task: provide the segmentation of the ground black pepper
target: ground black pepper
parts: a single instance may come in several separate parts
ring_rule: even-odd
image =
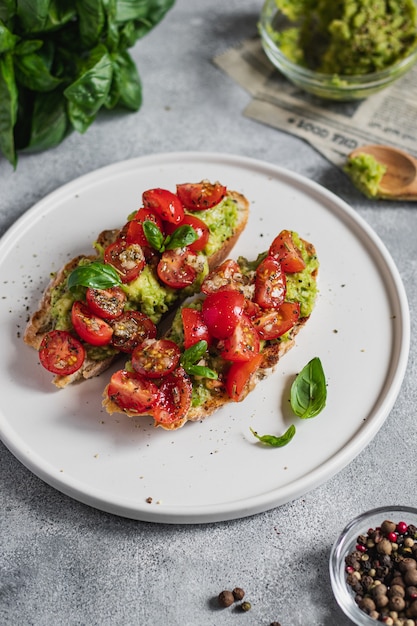
[[[366,535],[358,535],[355,550],[345,557],[346,581],[355,593],[355,600],[360,609],[377,621],[382,622],[387,626],[417,626],[417,527],[402,521],[397,523],[385,519],[378,528],[369,529]]]

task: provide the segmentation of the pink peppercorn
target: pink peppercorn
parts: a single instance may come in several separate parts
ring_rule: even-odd
[[[362,552],[366,552],[366,546],[365,546],[361,544],[357,544],[356,546],[356,550]]]
[[[387,539],[391,542],[396,543],[398,537],[396,532],[390,532],[389,534],[388,532]]]
[[[408,525],[405,522],[401,521],[397,524],[397,531],[401,534],[402,534],[406,533],[408,529]]]

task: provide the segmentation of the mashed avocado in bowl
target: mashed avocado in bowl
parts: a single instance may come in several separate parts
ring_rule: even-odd
[[[415,0],[307,0],[266,0],[262,11],[259,25],[263,46],[267,55],[277,68],[298,86],[321,97],[342,100],[363,98],[389,85],[409,70],[417,59],[417,5]]]

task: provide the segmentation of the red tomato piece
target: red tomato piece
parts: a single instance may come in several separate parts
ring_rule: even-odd
[[[237,402],[242,399],[245,388],[253,374],[258,370],[263,358],[260,352],[249,361],[233,363],[227,374],[226,383],[226,390],[231,400]]]
[[[112,375],[107,391],[108,397],[122,409],[140,414],[149,413],[151,414],[158,397],[159,391],[157,386],[149,379],[142,377],[136,373],[124,370],[120,370]]]
[[[167,424],[172,424],[184,418],[191,405],[192,391],[192,384],[188,376],[182,367],[178,367],[170,374],[163,378],[159,391],[158,399],[154,408],[153,415],[156,423]]]
[[[175,342],[167,339],[148,339],[135,348],[131,357],[133,367],[135,371],[143,376],[151,378],[160,378],[166,376],[176,368],[180,361],[181,351]]]
[[[292,231],[287,230],[283,230],[274,240],[271,245],[269,250],[269,254],[281,263],[284,272],[293,273],[301,271],[306,267],[300,250],[298,249],[293,240]]]
[[[117,270],[123,283],[127,283],[136,279],[142,270],[145,264],[145,259],[143,251],[140,245],[135,243],[129,243],[124,239],[117,239],[114,243],[107,247],[104,253],[104,263],[111,265]]]
[[[224,340],[224,348],[221,354],[223,359],[237,362],[248,361],[252,359],[255,355],[259,353],[260,345],[259,337],[257,332],[252,324],[251,320],[247,316],[242,315],[236,327],[231,335]]]
[[[48,332],[43,338],[39,350],[39,356],[42,366],[53,374],[65,376],[75,373],[83,364],[85,357],[85,350],[81,342],[67,331],[57,330]]]
[[[164,226],[161,217],[153,209],[142,207],[138,211],[132,220],[130,220],[126,226],[125,235],[126,240],[129,244],[134,243],[138,244],[143,247],[149,246],[149,243],[144,233],[143,224],[146,221],[151,221],[157,226],[162,233],[164,233]]]
[[[204,221],[193,215],[185,214],[184,218],[179,226],[189,225],[194,229],[198,237],[194,242],[187,247],[194,252],[198,252],[204,249],[208,242],[210,234],[210,230]],[[165,226],[165,231],[167,235],[171,235],[178,227],[178,225],[167,223]]]
[[[114,287],[106,289],[100,289],[88,288],[86,292],[86,300],[89,308],[92,313],[106,319],[114,319],[118,317],[122,314],[127,297],[123,290],[118,287]]]
[[[148,316],[138,311],[131,310],[125,312],[118,318],[111,322],[113,331],[112,344],[115,348],[123,352],[131,353],[136,347],[148,338],[155,338],[157,333],[156,326]]]
[[[252,322],[258,333],[261,339],[268,340],[276,339],[290,330],[298,321],[300,314],[300,304],[297,302],[284,302],[279,308],[270,311],[266,311],[258,317],[253,320]]]
[[[189,308],[183,308],[181,311],[184,333],[184,347],[187,349],[199,341],[204,340],[209,344],[211,342],[211,338],[207,326],[204,321],[202,312],[198,310]]]
[[[219,203],[223,199],[226,194],[227,188],[218,182],[212,183],[206,180],[204,180],[199,183],[187,183],[177,185],[177,194],[184,206],[188,209],[193,211],[210,209]]]
[[[113,330],[111,326],[104,320],[100,317],[92,313],[86,304],[80,301],[75,301],[72,307],[71,314],[71,319],[74,329],[81,339],[93,346],[103,346],[109,344],[112,338]]]
[[[161,281],[170,287],[177,289],[183,288],[193,283],[197,275],[197,255],[187,248],[177,248],[172,250],[166,250],[162,255],[157,267],[157,273]]]
[[[238,323],[243,313],[245,303],[245,299],[242,293],[232,290],[225,290],[209,294],[205,299],[202,306],[203,319],[208,328],[210,334],[219,339],[224,339],[232,334]]]
[[[202,284],[201,291],[206,294],[213,293],[220,290],[238,290],[242,288],[244,282],[241,270],[237,262],[231,259],[227,259],[207,275]]]
[[[255,302],[265,309],[274,308],[278,308],[284,301],[286,293],[286,277],[279,261],[269,256],[261,262],[256,271],[255,286]]]
[[[154,188],[144,192],[142,196],[143,203],[145,207],[150,208],[157,212],[163,220],[172,223],[179,225],[182,221],[184,217],[184,209],[181,201],[178,196],[168,190],[159,188]]]

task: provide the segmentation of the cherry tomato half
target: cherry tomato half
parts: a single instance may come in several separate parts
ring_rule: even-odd
[[[263,357],[260,352],[249,361],[233,363],[227,374],[226,383],[226,390],[231,400],[237,402],[241,400],[246,386],[249,382],[252,376],[258,369],[262,361]]]
[[[112,344],[115,348],[123,352],[131,353],[139,344],[149,338],[155,338],[157,333],[156,326],[148,316],[138,311],[131,310],[125,312],[119,317],[111,322],[113,331]]]
[[[209,344],[212,341],[207,327],[203,319],[202,312],[196,309],[184,308],[181,311],[184,333],[184,347],[187,349],[199,341],[204,340]]]
[[[142,207],[138,211],[132,220],[130,220],[126,226],[125,235],[126,241],[129,243],[136,243],[144,247],[150,246],[143,230],[143,223],[146,221],[151,221],[157,226],[162,233],[164,233],[164,228],[162,219],[153,209]]]
[[[83,364],[85,357],[85,350],[81,342],[67,331],[57,330],[48,332],[43,338],[39,350],[39,358],[42,366],[53,374],[65,376],[75,373]]]
[[[172,250],[166,250],[162,255],[157,267],[157,273],[161,281],[170,287],[177,289],[183,288],[193,283],[197,275],[196,263],[197,259],[197,255],[187,248],[177,248]]]
[[[114,319],[118,317],[122,314],[127,297],[123,290],[118,287],[111,287],[113,288],[103,289],[87,288],[86,295],[86,300],[89,308],[92,313],[106,319]]]
[[[220,290],[234,289],[238,290],[242,288],[244,283],[241,270],[237,262],[231,259],[227,259],[208,274],[205,278],[202,284],[201,291],[206,294],[213,293]]]
[[[225,197],[227,188],[218,182],[214,183],[204,180],[199,183],[187,183],[177,185],[177,194],[184,206],[188,209],[193,211],[200,210],[205,210],[214,207]]]
[[[127,283],[136,279],[142,270],[145,264],[145,259],[143,251],[140,245],[135,243],[129,243],[124,239],[117,239],[114,243],[107,247],[104,253],[104,263],[111,265],[117,270],[123,283]]]
[[[163,378],[161,386],[159,388],[159,394],[153,413],[156,423],[171,424],[181,420],[186,414],[191,406],[192,388],[192,384],[188,376],[182,367],[177,367],[172,373]]]
[[[140,414],[143,414],[147,412],[151,413],[158,397],[159,391],[157,386],[150,380],[141,376],[137,373],[120,370],[112,375],[107,391],[108,397],[119,406],[122,410],[126,410]]]
[[[255,302],[263,308],[278,308],[284,301],[286,293],[286,277],[279,261],[269,256],[261,262],[256,271],[255,286]]]
[[[276,339],[291,329],[298,321],[300,314],[300,303],[284,302],[278,309],[274,309],[270,311],[266,311],[258,317],[254,319],[252,323],[256,329],[261,339],[268,340]]]
[[[255,355],[259,353],[260,343],[258,334],[249,318],[244,315],[242,315],[236,327],[231,335],[224,340],[224,348],[221,354],[223,359],[237,362],[250,361]]]
[[[187,247],[194,252],[198,252],[204,249],[208,242],[209,241],[210,231],[208,227],[204,221],[193,215],[186,214],[180,225],[181,226],[187,225],[192,227],[195,231],[198,237],[199,238]],[[165,227],[165,231],[167,235],[171,235],[175,230],[179,226],[177,225],[167,223]]]
[[[179,363],[181,352],[176,343],[167,339],[148,339],[135,348],[131,357],[133,367],[135,371],[143,376],[151,378],[160,378],[166,376],[174,370]]]
[[[301,271],[305,268],[305,263],[302,257],[301,251],[296,246],[293,239],[292,232],[288,230],[283,230],[274,240],[271,245],[269,250],[269,254],[280,262],[284,271],[284,272],[293,273]]]
[[[210,334],[219,339],[224,339],[232,334],[238,323],[244,309],[245,299],[242,293],[232,290],[226,290],[209,294],[205,299],[202,306],[203,319],[208,328]]]
[[[143,203],[145,207],[150,208],[157,212],[163,220],[172,223],[179,225],[182,221],[184,217],[184,210],[183,205],[178,196],[168,190],[159,188],[154,188],[144,192],[142,196]]]
[[[86,304],[80,301],[75,301],[71,310],[71,319],[74,329],[81,339],[93,346],[103,346],[109,344],[111,340],[113,332],[112,328],[105,320],[91,312],[91,311]]]

